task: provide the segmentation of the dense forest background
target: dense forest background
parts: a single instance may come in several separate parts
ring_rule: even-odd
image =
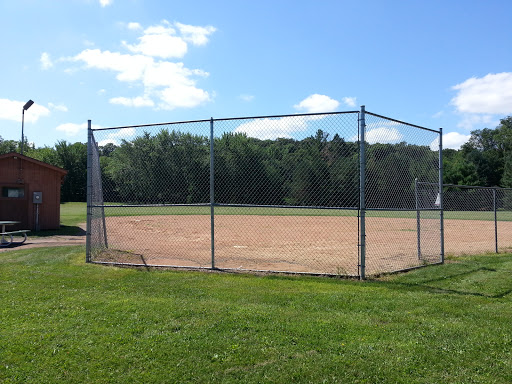
[[[227,133],[215,140],[215,167],[216,199],[219,203],[357,207],[358,191],[358,144],[346,141],[338,135],[331,136],[319,129],[315,135],[301,140],[288,139],[260,140],[241,134]],[[209,201],[209,141],[207,137],[172,131],[163,130],[155,135],[145,134],[131,141],[123,141],[119,145],[109,144],[100,148],[104,190],[108,201],[157,203],[197,203]],[[471,139],[458,150],[448,149],[443,150],[444,182],[449,184],[512,187],[512,115],[501,120],[496,128],[471,131]],[[417,164],[435,164],[438,155],[425,146],[398,143],[368,145],[367,170],[378,183],[371,186],[373,203],[384,207],[386,202],[397,198],[386,186],[409,180],[404,192],[409,198],[413,190],[410,181],[417,177],[424,180],[436,180],[430,166]],[[86,201],[87,144],[78,142],[73,144],[60,140],[54,147],[36,147],[25,142],[25,155],[65,169],[69,171],[62,187],[61,201]],[[20,142],[0,138],[0,153],[19,152]]]

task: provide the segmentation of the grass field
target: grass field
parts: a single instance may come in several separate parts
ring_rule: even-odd
[[[362,282],[339,279],[122,269],[84,264],[83,249],[77,247],[13,250],[2,253],[0,259],[0,383],[217,383],[491,383],[512,383],[512,255],[467,257],[445,265],[426,268],[402,275],[388,276],[385,280]]]
[[[285,208],[257,207],[253,208],[245,207],[232,207],[220,206],[215,208],[215,213],[219,215],[248,215],[283,216],[344,216],[357,217],[358,213],[357,210],[312,209],[292,208]],[[118,207],[117,204],[107,203],[108,207],[104,209],[107,216],[130,216],[153,215],[210,215],[210,206],[186,206],[164,207],[150,207],[152,206],[140,207],[133,206],[125,207]],[[86,203],[65,203],[61,205],[61,219],[64,224],[80,218],[81,220],[85,221],[86,208]],[[475,220],[494,221],[494,213],[490,211],[445,211],[444,216],[446,219],[469,220]],[[366,211],[366,217],[410,218],[416,218],[416,211],[384,211]],[[498,211],[498,220],[503,221],[512,221],[512,211]],[[432,211],[432,215],[437,214]]]

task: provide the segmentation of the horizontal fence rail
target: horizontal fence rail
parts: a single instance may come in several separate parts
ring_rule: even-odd
[[[201,120],[92,129],[89,123],[87,261],[100,263],[336,275],[361,277],[409,269],[442,261],[442,209],[433,203],[418,205],[418,178],[422,183],[422,196],[432,198],[440,192],[440,132],[368,112],[363,108],[359,111]]]

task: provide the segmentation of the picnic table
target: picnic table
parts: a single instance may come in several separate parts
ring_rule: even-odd
[[[0,247],[6,247],[12,244],[23,244],[27,239],[27,233],[29,230],[6,231],[6,226],[18,224],[21,222],[17,221],[0,221],[1,231]],[[24,240],[15,242],[13,238],[14,235],[22,236]]]

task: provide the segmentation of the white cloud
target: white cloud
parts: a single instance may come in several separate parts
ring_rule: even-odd
[[[198,26],[187,25],[179,23],[175,23],[176,26],[180,31],[186,41],[190,42],[195,45],[200,46],[207,44],[208,40],[208,36],[215,32],[216,28],[212,26],[208,26],[204,27]]]
[[[43,70],[47,70],[52,67],[53,67],[53,63],[51,59],[50,60],[50,56],[47,52],[43,52],[40,57],[41,67]]]
[[[131,30],[142,30],[142,26],[137,22],[130,22],[127,24],[127,28]]]
[[[51,109],[62,112],[67,112],[68,110],[68,108],[64,105],[62,104],[58,105],[51,103],[48,104],[48,105],[50,109]]]
[[[470,139],[471,135],[467,135],[461,134],[457,132],[448,132],[450,133],[443,134],[443,148],[447,148],[458,149],[465,143]]]
[[[246,102],[252,102],[250,101],[254,100],[254,96],[249,94],[242,94],[238,97],[242,100]]]
[[[356,106],[356,97],[343,97],[342,100],[347,106],[354,107]]]
[[[87,134],[88,124],[89,123],[74,124],[76,123],[66,123],[60,125],[55,128],[58,131],[63,132],[68,136],[76,136],[80,134],[83,136]],[[101,127],[101,126],[94,124],[92,124],[91,128],[96,129],[102,128]]]
[[[175,31],[171,28],[166,28],[164,32],[160,33],[154,33],[146,34],[138,38],[139,43],[135,45],[131,45],[123,41],[123,45],[131,51],[135,53],[140,53],[147,56],[158,57],[166,59],[169,58],[183,58],[187,52],[187,43],[180,37],[173,36],[171,31]]]
[[[458,112],[467,113],[498,114],[508,114],[512,112],[512,73],[503,72],[505,73],[489,74],[481,78],[473,77],[451,88],[458,91],[457,95],[452,99],[452,104],[456,106]]]
[[[145,91],[145,95],[130,103],[127,98],[119,97],[111,99],[111,102],[128,106],[152,106],[156,104],[150,98],[157,97],[162,101],[157,105],[163,109],[172,109],[182,107],[193,107],[210,100],[209,93],[196,87],[196,82],[193,76],[209,76],[206,72],[199,70],[190,70],[181,63],[165,62],[155,62],[152,58],[141,55],[129,55],[94,49],[96,50],[85,50],[73,58],[74,61],[84,61],[88,67],[118,72],[117,80],[143,84]]]
[[[325,95],[315,94],[309,96],[298,104],[294,105],[294,108],[300,111],[303,111],[307,113],[313,113],[330,112],[335,111],[338,107],[340,103],[337,101]]]
[[[55,128],[58,131],[64,132],[67,136],[75,136],[79,134],[79,133],[86,132],[88,127],[88,123],[77,124],[73,123],[66,123],[60,125]]]
[[[154,102],[150,99],[143,97],[138,96],[140,97],[131,98],[121,97],[112,98],[108,101],[113,104],[117,104],[126,106],[131,107],[152,107],[154,106]]]
[[[291,116],[276,119],[268,118],[250,121],[239,125],[234,131],[234,133],[245,133],[249,136],[265,140],[267,139],[286,138],[290,138],[292,133],[304,131],[308,128],[307,117],[301,116]]]
[[[470,139],[471,135],[467,135],[461,134],[457,132],[450,132],[443,135],[443,149],[454,149],[458,150],[465,143]],[[437,137],[430,145],[430,150],[437,151],[439,148],[439,140]]]
[[[113,2],[113,0],[99,0],[99,2],[101,6],[101,7],[105,7],[111,5]]]
[[[162,109],[171,110],[175,108],[191,108],[210,100],[208,92],[193,86],[181,85],[174,86],[165,88],[161,91],[158,94],[162,102],[158,105]]]
[[[72,58],[67,59],[71,61],[81,61],[86,63],[87,67],[104,70],[110,70],[118,72],[117,79],[121,81],[136,81],[141,79],[147,67],[153,64],[153,59],[152,58],[140,55],[136,55],[122,54],[117,52],[103,51],[99,49],[87,49]]]
[[[497,115],[506,115],[512,113],[512,72],[502,72],[504,73],[490,74],[480,78],[474,77],[452,87],[457,93],[455,97],[451,100],[451,104],[455,106],[457,112],[462,115],[462,119],[457,126],[470,130],[475,129],[475,127],[490,124],[495,124],[499,123],[499,119]]]
[[[15,121],[20,123],[22,119],[22,113],[23,107],[26,102],[10,100],[6,99],[0,99],[0,119]],[[42,117],[50,115],[50,110],[42,106],[35,103],[29,109],[25,111],[24,116],[25,122],[34,123]]]
[[[371,144],[379,143],[384,144],[392,144],[400,142],[404,138],[397,128],[381,127],[377,127],[379,128],[375,128],[367,130],[365,134],[365,141]]]
[[[497,126],[499,123],[499,119],[496,119],[494,115],[480,114],[463,114],[462,120],[457,124],[458,127],[465,129],[469,131],[473,130],[475,126],[481,126],[483,125],[489,127]]]
[[[157,59],[181,58],[187,53],[187,44],[184,39],[195,39],[195,44],[201,45],[204,40],[197,36],[206,36],[216,30],[209,27],[196,27],[175,23],[179,28],[184,29],[183,37],[177,36],[176,31],[166,20],[159,25],[155,25],[145,29],[137,44],[122,43],[131,53],[125,53],[105,51],[98,49],[87,49],[72,57],[62,59],[63,61],[80,62],[85,63],[87,68],[116,72],[116,80],[143,87],[143,95],[131,98],[120,96],[111,98],[109,102],[130,107],[140,107],[144,106],[170,110],[175,108],[194,107],[211,100],[210,94],[206,91],[197,87],[197,78],[210,76],[203,70],[186,68],[183,63]],[[139,23],[129,23],[129,28],[136,30],[141,29]]]
[[[121,140],[123,139],[128,140],[134,137],[136,133],[136,132],[135,128],[127,128],[117,131],[109,131],[107,137],[107,138],[100,140],[98,143],[99,146],[104,146],[109,143],[111,143],[115,145],[119,145]]]

